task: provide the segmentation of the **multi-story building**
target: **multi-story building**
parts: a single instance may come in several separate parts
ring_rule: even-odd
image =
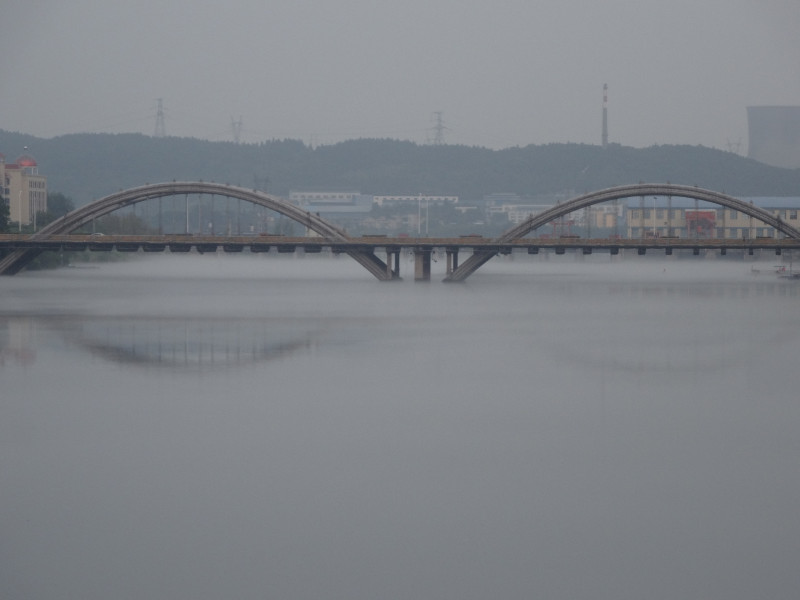
[[[0,154],[0,177],[2,196],[3,201],[10,207],[10,222],[16,223],[20,227],[35,224],[36,214],[47,210],[47,184],[46,177],[38,173],[38,166],[36,160],[28,154],[23,154],[13,163],[6,163],[4,157]]]
[[[643,201],[631,199],[626,207],[627,236],[634,239],[644,237],[715,238],[724,239],[751,239],[759,237],[777,237],[778,233],[774,228],[753,217],[735,210],[704,202],[696,202],[687,199],[673,198],[669,201],[664,198],[648,198]],[[800,227],[800,197],[755,197],[740,199],[769,212],[794,227]]]
[[[347,215],[367,213],[372,209],[372,197],[353,191],[290,191],[289,201],[307,211],[324,215]]]
[[[418,195],[402,195],[380,196],[373,196],[373,203],[379,206],[388,206],[409,205],[418,206],[423,204],[430,205],[450,203],[456,205],[459,201],[459,196],[444,196],[424,195],[420,194]]]
[[[357,198],[360,196],[360,192],[346,191],[290,191],[289,200],[298,205],[319,205],[342,206],[349,206],[356,203]]]
[[[594,205],[580,209],[553,221],[539,229],[534,235],[569,235],[592,236],[607,231],[632,239],[657,237],[751,239],[759,237],[779,237],[774,228],[747,214],[711,203],[676,197],[640,197]],[[519,224],[532,217],[556,206],[556,204],[520,204],[518,195],[495,195],[500,199],[487,207],[487,214],[508,219],[509,224]],[[741,200],[771,213],[793,227],[800,228],[800,197],[748,197]]]
[[[601,229],[618,229],[624,222],[624,206],[618,203],[614,204],[603,204],[591,206],[582,209],[583,215],[583,222],[594,228]]]
[[[6,182],[5,167],[5,159],[4,155],[0,154],[0,203],[4,204],[5,206],[9,206],[9,200],[8,198],[10,191]]]
[[[506,217],[509,223],[515,225],[523,222],[533,216],[552,208],[552,205],[527,204],[508,204],[504,203],[495,206],[487,207],[487,214],[493,216]]]

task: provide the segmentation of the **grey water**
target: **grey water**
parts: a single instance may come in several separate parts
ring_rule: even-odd
[[[800,285],[740,261],[577,260],[568,257],[490,262],[463,284],[414,282],[406,263],[403,282],[378,282],[348,258],[150,257],[120,264],[32,273],[0,279],[0,597],[45,599],[363,599],[386,598],[708,599],[795,598],[800,585],[800,367]]]

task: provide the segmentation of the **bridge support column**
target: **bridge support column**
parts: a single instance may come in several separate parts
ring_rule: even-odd
[[[421,249],[415,249],[415,281],[430,281],[431,275],[431,250]]]
[[[386,274],[389,279],[400,279],[400,249],[386,249]]]
[[[458,268],[458,248],[452,248],[446,250],[447,263],[446,272],[448,275]]]

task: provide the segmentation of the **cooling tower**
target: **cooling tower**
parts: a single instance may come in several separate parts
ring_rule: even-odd
[[[747,108],[749,137],[748,152],[748,157],[769,165],[786,168],[800,168],[800,106],[756,106]]]

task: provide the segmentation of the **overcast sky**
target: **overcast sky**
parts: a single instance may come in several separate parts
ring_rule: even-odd
[[[201,0],[28,0],[6,0],[0,13],[0,74],[0,128],[47,137],[80,132],[155,132],[157,98],[163,98],[166,134],[216,140],[233,140],[232,120],[241,121],[241,142],[293,137],[316,145],[363,137],[388,137],[424,143],[434,137],[435,113],[441,111],[445,142],[498,148],[555,142],[601,143],[602,84],[609,84],[609,140],[625,145],[698,144],[726,149],[739,144],[742,154],[747,150],[747,105],[800,105],[800,1],[790,0],[406,0],[397,3],[360,0],[229,0],[224,3]]]

